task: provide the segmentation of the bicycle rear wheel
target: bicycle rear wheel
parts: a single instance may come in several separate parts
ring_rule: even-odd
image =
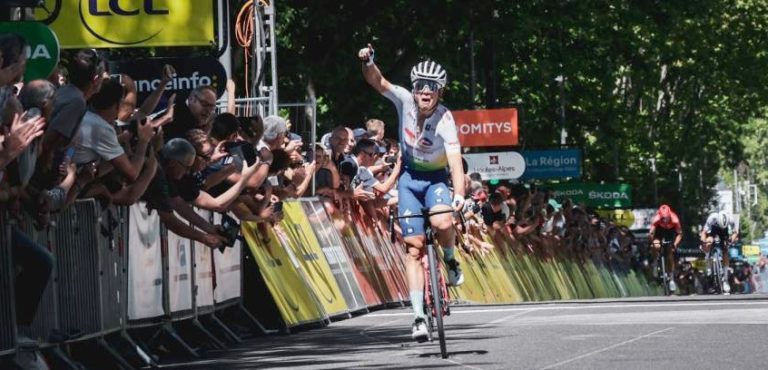
[[[430,291],[432,298],[433,311],[432,313],[436,325],[442,358],[448,358],[444,329],[443,318],[443,298],[442,291],[439,280],[439,271],[437,267],[437,260],[434,246],[432,243],[428,243],[427,248],[429,265],[430,285]]]

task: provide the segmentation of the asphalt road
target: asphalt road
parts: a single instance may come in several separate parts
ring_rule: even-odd
[[[747,296],[606,300],[560,303],[454,307],[446,322],[449,359],[440,359],[437,342],[420,344],[410,341],[409,333],[412,317],[408,309],[384,310],[333,323],[328,327],[290,335],[263,337],[252,339],[233,349],[213,353],[209,359],[182,364],[171,364],[163,368],[188,369],[443,369],[644,369],[768,369],[768,296]]]

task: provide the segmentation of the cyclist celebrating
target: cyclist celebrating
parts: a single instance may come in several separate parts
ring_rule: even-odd
[[[725,275],[723,285],[723,290],[725,294],[729,294],[730,288],[727,275],[729,264],[728,246],[732,243],[737,241],[738,237],[738,233],[735,227],[734,220],[724,211],[712,213],[708,216],[700,235],[702,242],[706,242],[708,236],[715,239],[719,238],[723,261]]]
[[[670,276],[674,276],[675,264],[674,254],[682,240],[682,228],[678,217],[672,210],[670,206],[662,204],[659,208],[656,214],[652,219],[649,233],[654,259],[661,251],[663,243],[672,243],[672,248],[668,248],[665,255],[667,272]],[[677,289],[673,277],[669,283],[671,292]]]
[[[447,72],[435,61],[422,61],[412,68],[410,75],[412,91],[391,83],[383,77],[379,69],[374,63],[374,51],[370,44],[359,51],[358,56],[363,63],[362,69],[365,80],[375,89],[394,103],[398,113],[401,151],[404,167],[398,181],[399,207],[399,217],[421,214],[423,207],[435,212],[450,210],[451,206],[457,211],[461,210],[465,194],[461,150],[453,117],[449,110],[439,103],[447,81]],[[407,248],[406,273],[415,320],[412,329],[412,338],[421,341],[429,337],[423,308],[424,294],[424,272],[421,260],[424,249],[424,219],[416,217],[400,219],[400,225]],[[463,275],[454,256],[455,241],[452,216],[449,212],[430,217],[430,222],[436,232],[439,244],[443,247],[444,261],[448,269],[449,285],[463,284]],[[454,191],[452,200],[447,181],[446,164],[449,168]]]

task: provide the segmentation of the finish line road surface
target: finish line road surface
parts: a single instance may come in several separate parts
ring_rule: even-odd
[[[565,303],[524,304],[501,306],[454,306],[446,322],[449,359],[440,359],[438,342],[418,344],[410,340],[411,313],[409,309],[383,310],[333,323],[326,328],[310,330],[291,335],[278,335],[251,339],[232,349],[211,353],[209,359],[162,367],[177,369],[538,369],[768,369],[768,296],[698,297],[584,301]]]

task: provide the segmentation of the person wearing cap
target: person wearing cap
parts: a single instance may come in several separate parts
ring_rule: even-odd
[[[387,194],[395,184],[399,175],[402,163],[399,157],[395,165],[393,171],[383,183],[379,181],[368,168],[375,163],[378,153],[378,147],[374,141],[370,139],[364,138],[357,142],[353,150],[353,156],[350,158],[356,163],[358,170],[357,174],[352,178],[352,189],[362,185],[364,191],[373,192],[374,190],[380,194]]]
[[[355,128],[353,131],[353,135],[355,139],[356,142],[363,139],[368,139],[369,137],[368,133],[365,129],[361,128]]]

